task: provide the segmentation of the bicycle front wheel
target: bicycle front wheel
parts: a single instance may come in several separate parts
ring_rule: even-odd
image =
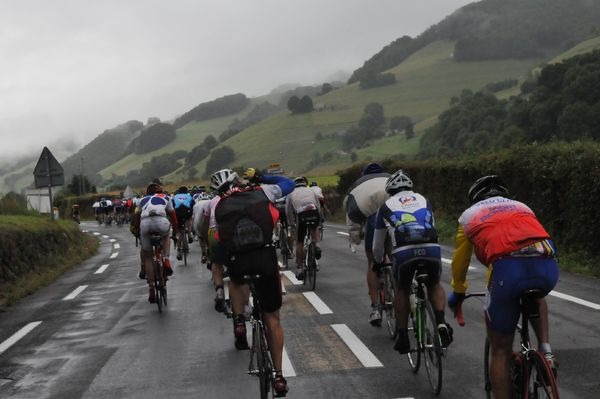
[[[407,355],[408,360],[412,370],[416,374],[420,368],[421,356],[421,344],[420,337],[422,333],[422,326],[421,322],[422,318],[422,309],[420,306],[410,312],[408,326],[408,334],[410,345],[410,351]]]
[[[159,312],[162,312],[162,303],[161,280],[161,270],[160,265],[158,260],[153,261],[154,283],[155,297]]]
[[[555,399],[559,398],[557,383],[552,370],[542,354],[534,350],[528,351],[528,355],[527,367],[525,371],[526,379],[525,393],[523,397],[525,399]]]
[[[382,309],[385,316],[388,332],[391,338],[395,339],[397,332],[394,303],[395,301],[395,284],[391,268],[387,267],[383,269],[384,277],[384,300],[382,303]]]
[[[425,304],[425,312],[423,312],[423,325],[424,355],[425,365],[427,372],[429,382],[434,394],[439,395],[442,385],[442,353],[441,342],[435,320],[435,316],[430,302],[428,300]]]

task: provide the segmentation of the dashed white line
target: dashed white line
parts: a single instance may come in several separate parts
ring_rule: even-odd
[[[337,234],[343,235],[345,236],[349,236],[349,233],[345,232],[338,231]]]
[[[113,246],[114,249],[120,249],[120,245],[119,243],[115,243]]]
[[[108,241],[112,243],[116,242],[116,239],[111,239]]]
[[[300,285],[304,283],[296,278],[293,272],[287,270],[282,272],[290,282],[294,285]]]
[[[0,344],[0,355],[4,352],[17,342],[43,322],[41,321],[37,321],[35,322],[31,322],[26,325],[19,330],[6,340]]]
[[[281,283],[281,289],[282,295],[286,295],[287,293],[285,285],[283,281],[283,277],[284,276],[280,275]]]
[[[317,294],[311,291],[309,292],[303,292],[304,297],[307,299],[319,314],[332,314],[333,312],[317,295]]]
[[[351,331],[347,325],[343,324],[332,324],[332,328],[344,342],[362,364],[365,368],[383,367],[383,365],[358,337]]]
[[[600,304],[598,304],[585,300],[566,294],[555,291],[550,291],[549,295],[565,300],[572,302],[591,308],[595,310],[600,310]]]
[[[119,252],[115,252],[111,254],[109,258],[110,259],[115,259],[117,256],[118,258]]]
[[[287,352],[285,346],[283,349],[282,370],[284,376],[287,377],[295,377],[296,373],[290,360]]]
[[[71,293],[62,299],[65,300],[71,300],[75,298],[76,297],[88,287],[88,285],[82,285],[84,286],[80,286],[77,288]]]
[[[102,273],[108,268],[109,264],[105,264],[101,266],[94,274],[100,274]]]
[[[107,235],[102,235],[103,238],[109,238],[109,236]]]
[[[93,235],[99,236],[101,234],[98,232],[94,232]]]

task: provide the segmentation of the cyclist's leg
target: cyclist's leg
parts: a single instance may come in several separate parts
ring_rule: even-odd
[[[509,365],[512,354],[512,345],[514,337],[514,333],[503,333],[496,331],[487,322],[487,333],[490,343],[490,380],[493,394],[495,399],[509,399],[513,397],[513,386],[510,377]]]
[[[410,254],[401,251],[394,254],[393,273],[396,280],[395,310],[396,314],[397,330],[398,328],[394,349],[402,354],[410,352],[410,342],[408,336],[408,319],[410,311],[409,292],[410,286],[412,282],[415,271],[414,265],[406,261],[410,260]]]
[[[306,233],[306,226],[301,215],[302,214],[297,214],[296,217],[295,235],[296,243],[296,262],[298,273],[298,278],[303,280],[304,274],[304,256],[305,258],[304,249],[304,237]]]
[[[151,302],[155,301],[154,291],[153,287],[155,279],[154,273],[152,247],[150,239],[150,234],[155,227],[151,219],[143,219],[140,224],[140,256],[145,268],[145,275],[149,288],[149,295],[148,300]]]

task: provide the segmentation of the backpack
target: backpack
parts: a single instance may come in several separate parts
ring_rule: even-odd
[[[272,243],[272,234],[274,226],[274,221],[271,203],[265,194],[259,188],[249,191],[237,191],[220,199],[215,210],[215,216],[218,228],[218,237],[221,244],[232,253],[239,253],[261,248]]]

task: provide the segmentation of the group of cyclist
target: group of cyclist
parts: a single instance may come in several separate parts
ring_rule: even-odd
[[[556,251],[552,240],[531,209],[524,204],[509,198],[508,188],[497,175],[489,175],[478,179],[467,192],[470,205],[459,218],[455,242],[456,246],[452,261],[452,292],[448,297],[448,304],[453,310],[464,300],[467,287],[466,276],[473,251],[480,262],[488,267],[487,296],[485,310],[485,318],[490,346],[490,380],[494,398],[512,398],[512,384],[509,371],[514,335],[520,313],[519,296],[530,290],[539,290],[544,297],[554,288],[558,279]],[[395,306],[397,325],[397,332],[394,349],[401,353],[411,352],[408,327],[409,305],[409,290],[417,265],[425,265],[427,272],[427,291],[435,313],[435,319],[442,347],[446,347],[453,341],[453,331],[445,320],[446,294],[439,282],[442,269],[441,252],[431,205],[424,196],[413,191],[413,181],[401,169],[390,175],[376,162],[364,167],[362,175],[350,189],[344,203],[351,244],[359,245],[364,237],[367,260],[367,282],[372,305],[369,321],[373,326],[381,325],[381,306],[378,302],[376,270],[384,265],[386,257],[391,260],[396,286]],[[545,298],[538,298],[541,318],[532,323],[538,340],[538,347],[555,373],[557,365],[549,343],[548,308]]]
[[[210,176],[211,193],[201,192],[193,195],[183,186],[170,199],[158,183],[150,184],[140,203],[137,221],[142,248],[140,255],[144,266],[139,276],[153,282],[149,232],[159,232],[163,238],[166,275],[173,273],[169,258],[169,230],[173,229],[177,241],[194,239],[191,233],[186,237],[179,235],[179,226],[187,224],[189,232],[194,232],[200,241],[203,259],[211,270],[215,289],[215,310],[225,311],[223,279],[226,269],[230,276],[229,293],[233,317],[234,345],[239,350],[248,348],[244,310],[248,300],[248,290],[244,283],[244,275],[261,275],[255,287],[263,310],[269,346],[276,371],[273,387],[276,397],[286,396],[288,388],[282,373],[283,330],[280,323],[279,310],[282,304],[280,270],[273,238],[281,218],[294,232],[297,278],[304,278],[303,238],[308,234],[316,244],[321,239],[316,227],[323,219],[323,193],[309,186],[305,176],[292,180],[284,176],[263,174],[250,167],[241,177],[231,169],[219,170]],[[498,176],[490,175],[477,180],[469,190],[470,207],[460,216],[452,265],[452,292],[448,297],[448,306],[454,309],[464,298],[467,289],[466,276],[472,253],[489,268],[485,317],[490,345],[490,376],[495,398],[510,398],[509,364],[514,333],[519,315],[519,295],[528,289],[537,289],[546,294],[552,290],[558,279],[555,246],[531,209],[524,204],[509,198],[508,189]],[[395,303],[397,330],[394,349],[400,353],[411,352],[408,327],[409,291],[417,266],[425,267],[427,275],[427,291],[435,313],[435,321],[442,347],[447,347],[453,341],[453,331],[445,318],[446,294],[440,283],[442,269],[441,254],[432,206],[424,196],[414,191],[412,179],[401,169],[390,175],[376,162],[364,167],[362,175],[351,187],[344,201],[350,243],[358,246],[364,238],[367,261],[366,279],[371,301],[370,324],[381,326],[381,305],[377,293],[378,283],[377,270],[391,261],[396,288]],[[554,368],[556,363],[549,344],[547,303],[540,297],[540,319],[534,326],[540,349]],[[322,249],[317,244],[314,257],[320,258]],[[154,301],[154,291],[149,289],[149,302]]]
[[[120,226],[130,221],[133,214],[141,199],[140,196],[128,198],[118,196],[111,199],[104,197],[94,203],[92,206],[96,220],[100,225],[104,224],[109,227],[113,221]]]

